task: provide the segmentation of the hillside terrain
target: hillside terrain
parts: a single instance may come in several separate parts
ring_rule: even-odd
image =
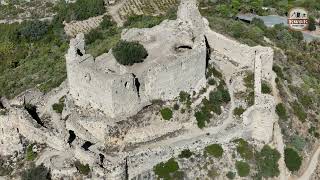
[[[259,16],[275,15],[285,17],[290,8],[299,6],[308,9],[310,26],[306,33],[319,35],[320,4],[319,0],[251,0],[214,1],[202,0],[120,0],[113,2],[101,0],[78,0],[72,3],[63,1],[34,1],[29,2],[19,1],[0,6],[0,96],[0,166],[0,179],[36,179],[87,178],[126,179],[308,179],[316,180],[320,178],[319,154],[320,150],[320,40],[316,38],[309,42],[305,41],[303,33],[291,30],[283,24],[277,24],[271,27],[265,26],[263,19],[255,18],[249,23],[235,18],[240,14],[253,14]]]

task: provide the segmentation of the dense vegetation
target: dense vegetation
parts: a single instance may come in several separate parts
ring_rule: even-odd
[[[172,118],[173,114],[172,110],[169,108],[164,108],[160,110],[160,112],[162,116],[163,119],[166,120],[170,120]]]
[[[177,162],[172,158],[166,162],[162,162],[156,165],[153,169],[155,173],[158,177],[159,178],[163,178],[161,179],[168,180],[178,178],[179,180],[179,176],[181,179],[182,172],[178,171],[179,170],[179,166]]]
[[[286,109],[283,103],[280,103],[276,105],[276,112],[280,119],[281,120],[287,120],[287,114]]]
[[[84,175],[88,175],[90,172],[90,168],[88,164],[85,165],[80,162],[81,161],[76,161],[75,164],[75,166],[80,173]]]
[[[144,61],[144,60],[148,55],[148,53],[146,49],[140,43],[136,42],[131,42],[120,40],[113,49],[113,54],[118,62],[123,65],[132,65],[136,63],[140,63]]]
[[[254,156],[253,149],[251,146],[248,142],[241,138],[242,139],[238,139],[234,142],[237,142],[237,148],[236,146],[237,151],[243,159],[247,160],[251,160]]]
[[[188,158],[192,156],[194,154],[188,149],[183,150],[181,153],[180,153],[178,157],[181,158]]]
[[[219,84],[216,90],[210,92],[209,95],[209,100],[206,98],[203,99],[201,105],[194,115],[196,118],[198,127],[202,129],[203,128],[205,127],[206,123],[210,123],[210,119],[214,116],[210,113],[213,112],[218,115],[222,114],[221,106],[225,105],[231,101],[231,98],[228,90],[227,90],[225,82],[222,79],[222,75],[216,70],[215,70],[213,66],[210,71],[209,70],[207,75],[208,77],[212,77],[214,76],[218,78],[219,77],[220,79]]]
[[[28,145],[26,152],[26,160],[31,161],[35,160],[36,156],[37,158],[37,152],[36,154],[33,150],[33,144],[29,144],[31,145]]]
[[[50,173],[49,171],[45,166],[41,165],[38,166],[32,165],[31,168],[27,169],[28,170],[23,171],[21,178],[23,180],[47,180],[51,179],[50,177]]]
[[[223,153],[223,149],[221,145],[219,144],[212,144],[206,147],[205,148],[205,153],[206,153],[216,158],[218,158],[222,157]]]
[[[65,103],[64,105],[65,97],[63,97],[59,99],[59,102],[52,105],[53,110],[57,113],[60,114],[63,112],[64,107]]]
[[[250,171],[250,167],[248,163],[243,161],[236,161],[236,164],[235,165],[239,176],[241,177],[245,177],[249,175]]]
[[[258,177],[262,177],[261,176],[266,178],[269,177],[277,177],[280,173],[279,167],[278,164],[278,160],[280,159],[281,155],[276,149],[272,149],[270,146],[266,145],[265,145],[261,151],[257,153],[256,158],[257,165],[258,171]]]
[[[52,24],[46,22],[34,21],[31,21],[20,24],[0,25],[0,29],[1,32],[0,37],[0,96],[5,96],[10,98],[27,89],[37,86],[43,91],[45,92],[59,85],[66,77],[65,62],[64,55],[68,46],[67,41],[60,23]]]
[[[78,0],[74,3],[67,3],[63,0],[60,0],[56,9],[58,13],[59,18],[67,21],[78,20],[83,20],[100,15],[104,14],[105,12],[104,0]]]
[[[300,156],[294,149],[290,148],[286,148],[284,154],[285,152],[285,161],[287,168],[291,171],[298,171],[300,168],[302,161],[302,157],[300,157]]]

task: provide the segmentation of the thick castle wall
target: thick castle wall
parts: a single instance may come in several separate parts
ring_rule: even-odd
[[[135,114],[154,99],[171,100],[178,96],[181,91],[191,92],[199,90],[205,83],[206,55],[206,48],[204,32],[204,22],[196,6],[196,1],[184,1],[178,11],[178,19],[174,21],[165,21],[159,25],[152,28],[142,29],[131,29],[123,32],[122,39],[129,41],[139,41],[147,50],[149,55],[143,63],[135,64],[131,66],[123,66],[116,61],[112,54],[112,50],[108,53],[100,56],[95,59],[90,55],[85,53],[84,46],[84,34],[79,34],[76,38],[71,40],[69,50],[66,56],[68,77],[70,93],[74,100],[76,105],[87,108],[91,108],[101,110],[111,117],[126,116],[130,116]]]

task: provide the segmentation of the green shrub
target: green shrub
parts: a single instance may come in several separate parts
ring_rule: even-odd
[[[314,127],[316,126],[311,126],[308,130],[309,134],[317,138],[319,138],[320,135],[318,131],[318,128]]]
[[[24,171],[22,173],[21,179],[24,180],[47,180],[51,179],[50,176],[50,171],[42,164],[38,166],[31,165],[33,166],[31,168]]]
[[[269,84],[265,82],[262,82],[261,87],[262,93],[265,94],[271,94],[272,90]]]
[[[86,44],[90,44],[94,42],[99,39],[102,39],[103,38],[103,34],[97,29],[93,29],[95,30],[91,30],[88,34],[85,35],[85,40]]]
[[[184,102],[188,101],[188,99],[192,98],[189,96],[191,95],[186,92],[182,91],[179,93],[179,100],[180,102]]]
[[[206,75],[207,79],[208,78],[213,76],[216,77],[220,79],[222,78],[222,75],[220,71],[219,73],[218,69],[217,71],[213,65],[209,65]]]
[[[53,110],[57,113],[60,114],[63,112],[64,107],[64,103],[65,97],[63,97],[59,99],[59,103],[56,103],[52,105]]]
[[[257,153],[256,158],[257,165],[259,174],[264,177],[277,177],[280,173],[278,163],[279,158],[280,160],[281,155],[276,149],[272,149],[270,146],[266,145],[265,145],[260,152]]]
[[[305,122],[305,121],[307,117],[307,115],[302,106],[296,101],[295,101],[291,104],[292,110],[293,108],[294,113],[298,118],[301,122]]]
[[[313,31],[317,30],[316,29],[316,22],[314,18],[313,17],[309,17],[309,23],[308,30]]]
[[[233,114],[236,116],[240,117],[245,111],[245,109],[241,106],[239,107],[238,107],[233,110]]]
[[[214,156],[212,157],[218,158],[222,157],[223,153],[223,149],[221,145],[219,144],[213,144],[211,145],[210,145],[206,147],[205,148],[205,153],[209,153],[207,154]]]
[[[181,158],[188,158],[192,156],[194,154],[188,149],[186,149],[182,151],[178,157]]]
[[[258,27],[262,30],[266,30],[267,28],[267,26],[265,25],[263,20],[259,18],[253,18],[251,22],[251,24],[252,24]]]
[[[284,153],[285,155],[285,163],[288,169],[293,172],[294,171],[298,171],[300,168],[302,162],[302,158],[303,157],[299,156],[298,151],[297,153],[294,149],[290,148],[286,148]]]
[[[297,135],[294,135],[290,138],[290,140],[291,138],[290,143],[293,147],[299,151],[302,151],[304,148],[306,144],[306,140],[304,138]]]
[[[80,162],[81,161],[76,161],[75,164],[75,166],[80,173],[84,175],[88,175],[90,172],[90,168],[88,164],[85,165]]]
[[[254,87],[254,74],[251,72],[247,72],[247,73],[244,79],[243,78],[245,86],[249,89],[252,89],[253,91]]]
[[[100,27],[103,29],[108,29],[112,27],[116,26],[116,23],[112,21],[112,17],[108,15],[105,15],[103,18],[102,22],[100,23]]]
[[[276,105],[276,112],[280,119],[283,120],[287,120],[287,114],[286,109],[283,103],[280,103]]]
[[[146,49],[142,45],[137,42],[129,42],[121,40],[120,40],[114,48],[113,51],[113,53],[116,59],[120,64],[125,65],[132,65],[135,63],[140,63],[144,61],[144,60],[148,55],[148,53]]]
[[[303,105],[303,107],[307,108],[311,108],[313,103],[312,97],[308,95],[298,95],[299,102]]]
[[[162,108],[160,112],[161,114],[163,119],[166,120],[170,120],[171,119],[173,114],[171,109],[169,108],[163,108],[163,110]]]
[[[177,162],[172,158],[165,162],[166,163],[162,162],[160,163],[155,166],[154,167],[153,169],[155,173],[158,177],[158,178],[162,178],[167,180],[172,178],[172,174],[178,171],[179,170],[179,166]]]
[[[251,160],[253,157],[253,149],[249,144],[248,142],[241,138],[234,141],[238,143],[236,148],[238,153],[239,153],[241,157],[247,160]]]
[[[238,174],[240,177],[244,177],[248,176],[250,172],[250,168],[249,164],[243,161],[236,161],[236,164],[235,164]]]
[[[48,23],[40,21],[36,20],[38,21],[28,21],[24,23],[23,24],[22,28],[19,31],[19,33],[21,36],[29,41],[35,41],[39,40],[43,37],[45,36],[49,29]]]
[[[72,10],[73,10],[75,19],[78,20],[83,20],[93,17],[101,15],[105,12],[104,0],[77,0],[75,3],[70,5]]]
[[[213,103],[216,103],[221,105],[223,103],[227,103],[231,101],[231,98],[229,93],[228,90],[221,88],[221,86],[218,86],[218,87],[217,91],[214,91],[210,92],[209,97],[209,101]]]
[[[197,111],[194,116],[196,117],[197,124],[200,129],[204,128],[205,127],[205,123],[208,122],[209,122],[209,116],[207,116],[207,114],[201,111]]]
[[[282,68],[279,66],[275,64],[274,66],[273,64],[273,71],[278,75],[276,76],[282,79],[284,79],[284,75],[282,71]]]
[[[36,159],[37,155],[37,153],[33,152],[33,144],[29,144],[31,145],[28,145],[26,153],[26,158],[28,161],[32,161]]]
[[[226,174],[226,177],[229,179],[234,179],[236,175],[234,172],[230,171]]]

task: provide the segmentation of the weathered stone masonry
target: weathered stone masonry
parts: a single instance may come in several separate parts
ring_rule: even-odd
[[[205,84],[206,53],[207,52],[204,33],[204,23],[199,11],[191,12],[182,5],[178,12],[178,19],[175,21],[164,21],[158,26],[148,29],[131,29],[123,32],[122,39],[129,41],[137,41],[144,45],[148,52],[148,56],[143,63],[135,64],[131,66],[123,66],[116,61],[112,54],[112,50],[108,53],[95,58],[85,52],[84,34],[80,34],[70,42],[70,48],[66,56],[68,77],[71,95],[74,99],[76,104],[82,107],[98,109],[104,112],[111,117],[134,115],[145,106],[155,99],[171,100],[178,96],[181,91],[191,92],[196,91]]]

